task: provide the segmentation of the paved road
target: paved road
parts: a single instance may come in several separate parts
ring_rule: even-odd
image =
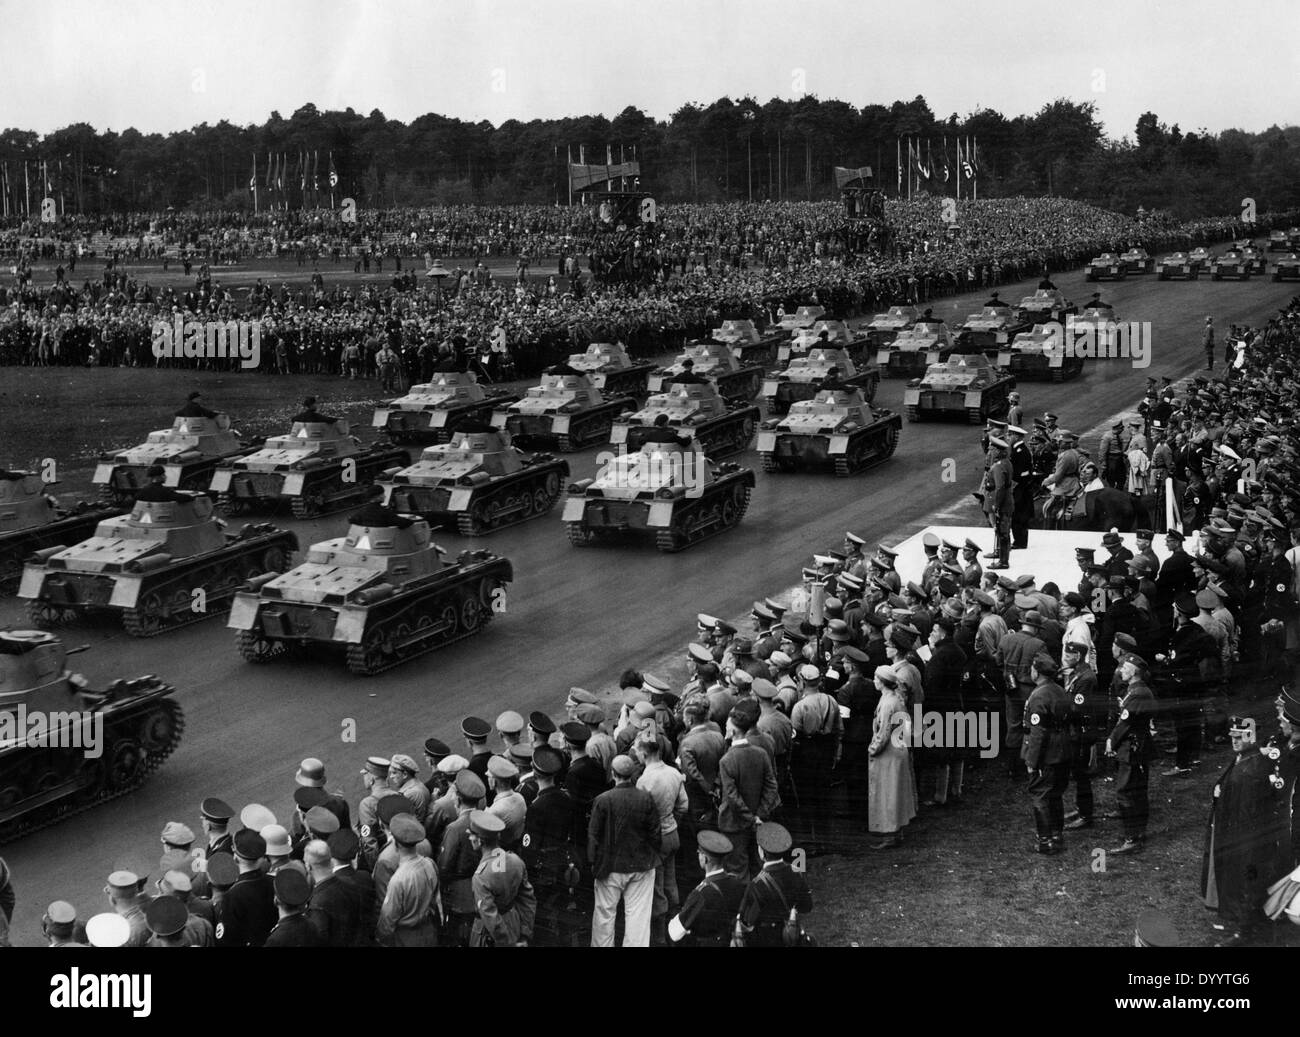
[[[39,942],[39,920],[47,902],[70,899],[85,917],[104,907],[103,878],[118,867],[156,873],[161,827],[173,819],[198,828],[198,802],[218,794],[235,806],[263,801],[283,819],[291,808],[295,763],[307,755],[325,760],[331,780],[355,801],[361,792],[356,769],[367,754],[405,751],[418,757],[421,741],[432,734],[456,744],[459,718],[471,712],[491,719],[504,708],[558,713],[568,687],[609,688],[625,666],[646,666],[682,649],[692,634],[697,610],[735,617],[755,597],[792,584],[811,551],[836,543],[849,528],[875,540],[893,540],[919,530],[928,516],[965,498],[980,467],[979,432],[965,424],[905,424],[898,452],[888,465],[847,481],[815,475],[759,475],[754,498],[741,528],[680,555],[663,556],[651,549],[570,549],[556,513],[493,537],[489,545],[515,562],[508,610],[484,634],[370,680],[351,677],[338,660],[254,667],[238,659],[230,632],[216,620],[144,643],[106,625],[67,633],[69,643],[89,642],[93,649],[73,660],[96,686],[117,677],[155,671],[176,685],[188,720],[184,742],[159,774],[137,793],[4,847],[19,893],[13,933],[18,944]],[[1247,283],[1158,283],[1151,276],[1100,286],[1119,319],[1153,323],[1153,360],[1148,370],[1135,372],[1126,360],[1093,361],[1080,379],[1061,385],[1025,383],[1020,387],[1028,415],[1055,410],[1063,426],[1082,431],[1139,400],[1147,375],[1182,377],[1204,365],[1199,336],[1207,313],[1221,330],[1233,322],[1261,321],[1295,294],[1294,286],[1257,278]],[[935,313],[955,324],[984,302],[982,292],[935,303]],[[343,520],[338,517],[295,525],[304,543],[338,535]],[[1083,305],[1093,288],[1077,272],[1056,278],[1066,295]],[[903,382],[883,381],[877,403],[899,409]],[[595,450],[572,459],[575,479],[592,474]],[[25,625],[11,598],[0,603],[0,623]],[[1002,287],[1002,298],[1015,302],[1034,284]],[[956,485],[941,480],[943,459],[957,462]],[[357,744],[341,742],[343,723],[356,721]],[[466,543],[449,533],[438,537],[453,555]],[[743,463],[759,467],[752,452]]]

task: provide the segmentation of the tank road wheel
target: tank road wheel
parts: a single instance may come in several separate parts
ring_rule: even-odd
[[[218,495],[216,503],[216,510],[225,516],[232,517],[240,515],[249,507],[248,503],[237,498],[228,493],[224,492]]]
[[[28,603],[28,613],[31,621],[38,629],[50,629],[58,627],[68,622],[76,616],[74,610],[64,608],[49,602],[38,599]]]
[[[891,425],[886,431],[885,438],[882,450],[881,460],[884,460],[892,456],[896,450],[900,436],[900,429]]]
[[[774,453],[770,452],[760,452],[760,458],[763,471],[769,473],[778,472],[780,469]]]
[[[460,618],[457,610],[453,605],[449,604],[443,607],[439,617],[442,628],[441,640],[445,642],[454,640],[458,634]]]
[[[296,497],[291,500],[291,507],[294,517],[298,519],[306,519],[320,515],[324,507],[323,493],[318,489],[309,491],[305,490],[301,496]]]
[[[874,402],[879,386],[880,380],[879,375],[869,380],[864,390],[864,398],[869,402]]]
[[[735,525],[739,520],[739,510],[734,496],[729,496],[720,504],[719,517],[721,528],[728,528]]]
[[[492,511],[487,502],[479,500],[472,503],[467,511],[457,514],[457,524],[458,532],[464,536],[477,536],[482,535],[491,529]]]
[[[15,784],[0,787],[0,816],[12,810],[24,797],[21,788]]]
[[[136,637],[150,637],[159,633],[164,629],[167,620],[160,595],[155,592],[148,595],[138,603],[136,608],[126,610],[123,615],[123,621],[127,634]]]
[[[265,663],[283,654],[287,650],[284,642],[267,638],[255,630],[245,630],[237,632],[237,647],[240,655],[245,661],[253,663]]]
[[[561,481],[559,475],[553,471],[548,473],[545,480],[544,487],[546,494],[554,500],[558,498],[561,488]]]
[[[133,739],[125,738],[116,742],[111,748],[106,766],[106,784],[112,791],[122,791],[133,787],[144,774],[146,755],[139,743]]]
[[[519,508],[520,521],[524,521],[533,517],[535,510],[535,500],[530,492],[524,489],[521,493],[517,500]]]
[[[460,607],[459,618],[462,631],[466,634],[474,632],[486,622],[484,616],[485,610],[477,595],[472,593],[464,599]]]
[[[967,408],[968,423],[972,425],[979,425],[984,423],[984,419],[985,407],[983,405],[973,408]]]
[[[377,673],[386,667],[388,660],[385,650],[385,637],[381,629],[376,628],[365,632],[361,643],[350,645],[347,650],[347,666],[350,672],[356,675],[369,676]]]
[[[555,495],[548,494],[544,488],[538,487],[532,494],[532,505],[534,514],[539,516],[545,514],[553,507],[556,498]]]
[[[588,529],[580,522],[566,522],[566,531],[569,542],[574,546],[588,546],[595,540],[595,532]]]
[[[402,621],[397,624],[393,630],[391,640],[393,653],[396,658],[403,659],[419,651],[418,645],[408,644],[414,632],[414,628],[410,622]]]
[[[905,406],[905,415],[908,421],[914,423],[920,420],[919,408],[914,405]]]
[[[262,573],[271,572],[283,573],[288,568],[286,552],[282,546],[271,546],[264,551],[261,557]]]
[[[161,709],[149,713],[139,725],[139,736],[141,744],[148,752],[153,753],[164,750],[175,743],[180,733],[180,727],[176,713],[166,709]]]

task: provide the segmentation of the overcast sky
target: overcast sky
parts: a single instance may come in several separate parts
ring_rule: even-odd
[[[1032,112],[1055,97],[1095,101],[1109,136],[1131,135],[1138,116],[1148,110],[1185,130],[1259,129],[1298,121],[1300,3],[1295,0],[1092,0],[1056,3],[998,0],[974,4],[920,0],[871,4],[849,0],[528,0],[166,0],[0,0],[0,125],[46,132],[79,121],[114,130],[171,131],[205,122],[262,123],[274,109],[286,117],[309,100],[321,108],[374,110],[407,122],[426,111],[491,123],[601,112],[611,117],[631,104],[662,120],[683,103],[752,95],[760,101],[809,93],[861,106],[924,95],[938,118],[987,106],[1010,116]]]

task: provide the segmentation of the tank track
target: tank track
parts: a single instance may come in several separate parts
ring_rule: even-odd
[[[349,645],[347,649],[346,662],[350,672],[359,676],[373,676],[386,671],[420,656],[467,638],[482,631],[491,620],[493,615],[492,609],[477,597],[470,598],[458,593],[457,598],[459,605],[456,632],[449,636],[439,634],[430,638],[431,643],[409,646],[400,653],[396,652],[386,661],[377,664],[369,655],[365,643]],[[398,624],[400,616],[415,614],[424,604],[436,604],[436,598],[413,603],[401,612],[384,618],[380,623],[382,627]],[[464,609],[470,600],[478,601],[474,621],[468,625],[464,621]],[[483,577],[474,583],[473,594],[477,595],[484,581],[491,582],[491,577]],[[366,632],[368,636],[378,632],[378,628]]]
[[[774,452],[760,452],[760,459],[763,471],[769,473],[775,473],[781,471],[781,467],[777,458]]]
[[[715,508],[709,508],[709,523],[706,529],[703,523],[688,532],[682,532],[675,521],[671,528],[656,531],[656,546],[659,551],[667,553],[676,553],[739,524],[747,510],[752,490],[750,486],[740,486],[741,494],[738,499],[733,496],[729,502],[726,495],[719,494]],[[735,516],[729,521],[724,520],[722,514],[725,504],[735,502]],[[702,501],[696,506],[702,510],[706,502]],[[729,488],[727,494],[734,494],[734,488]]]
[[[834,468],[836,477],[845,477],[864,471],[888,460],[895,453],[901,430],[890,425],[881,435],[883,442],[883,449],[873,456],[862,459],[860,453],[858,463],[854,464],[852,455],[841,456],[834,458]],[[867,438],[864,442],[863,454],[868,452],[873,445],[872,440]]]
[[[919,407],[915,405],[908,405],[904,407],[906,419],[910,422],[918,422],[920,419],[920,414]]]
[[[347,509],[365,501],[370,495],[369,491],[373,480],[387,468],[395,466],[404,467],[410,464],[410,456],[406,451],[385,450],[368,456],[362,455],[356,457],[357,463],[356,479],[351,489],[329,501],[324,500],[325,496],[333,496],[343,486],[341,464],[338,471],[318,482],[307,481],[301,494],[290,498],[291,511],[295,518],[303,520]]]
[[[138,770],[129,780],[114,788],[105,787],[105,774],[101,771],[92,785],[36,809],[30,814],[0,823],[0,845],[43,829],[134,791],[143,785],[150,775],[159,769],[181,742],[185,726],[184,714],[179,704],[170,698],[163,698],[154,705],[172,718],[172,733],[164,746],[148,752]],[[119,743],[116,737],[134,717],[117,716],[105,719],[105,758],[110,758]],[[131,732],[138,729],[132,722]]]
[[[706,456],[712,459],[726,457],[746,450],[753,438],[758,419],[758,414],[748,414],[743,413],[728,415],[715,426],[701,432],[697,432],[697,438]]]
[[[566,522],[566,532],[570,545],[577,547],[588,546],[597,540],[597,531],[588,529],[580,522]]]
[[[593,415],[580,413],[571,420],[569,433],[557,435],[557,447],[560,452],[567,453],[582,449],[598,443],[607,442],[612,432],[614,421],[620,412],[611,408]]]
[[[536,472],[534,478],[516,482],[511,485],[498,488],[481,501],[472,501],[469,510],[456,514],[457,531],[463,536],[472,537],[480,536],[543,516],[551,511],[564,490],[563,481],[558,471]],[[522,504],[522,506],[501,518],[499,508],[494,513],[493,504],[504,494],[507,507]],[[554,492],[548,491],[546,484],[554,480]],[[544,503],[538,503],[538,493],[544,497]],[[512,490],[517,496],[511,496]],[[479,512],[481,506],[485,511]]]

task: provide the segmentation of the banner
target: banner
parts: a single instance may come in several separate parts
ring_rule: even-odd
[[[593,185],[607,182],[624,177],[633,178],[640,176],[639,161],[628,161],[614,164],[569,164],[569,178],[572,189],[578,191],[586,190]]]
[[[842,189],[856,181],[870,181],[873,176],[871,167],[867,166],[855,168],[837,167],[834,170],[837,189]],[[863,183],[857,186],[867,186]]]

